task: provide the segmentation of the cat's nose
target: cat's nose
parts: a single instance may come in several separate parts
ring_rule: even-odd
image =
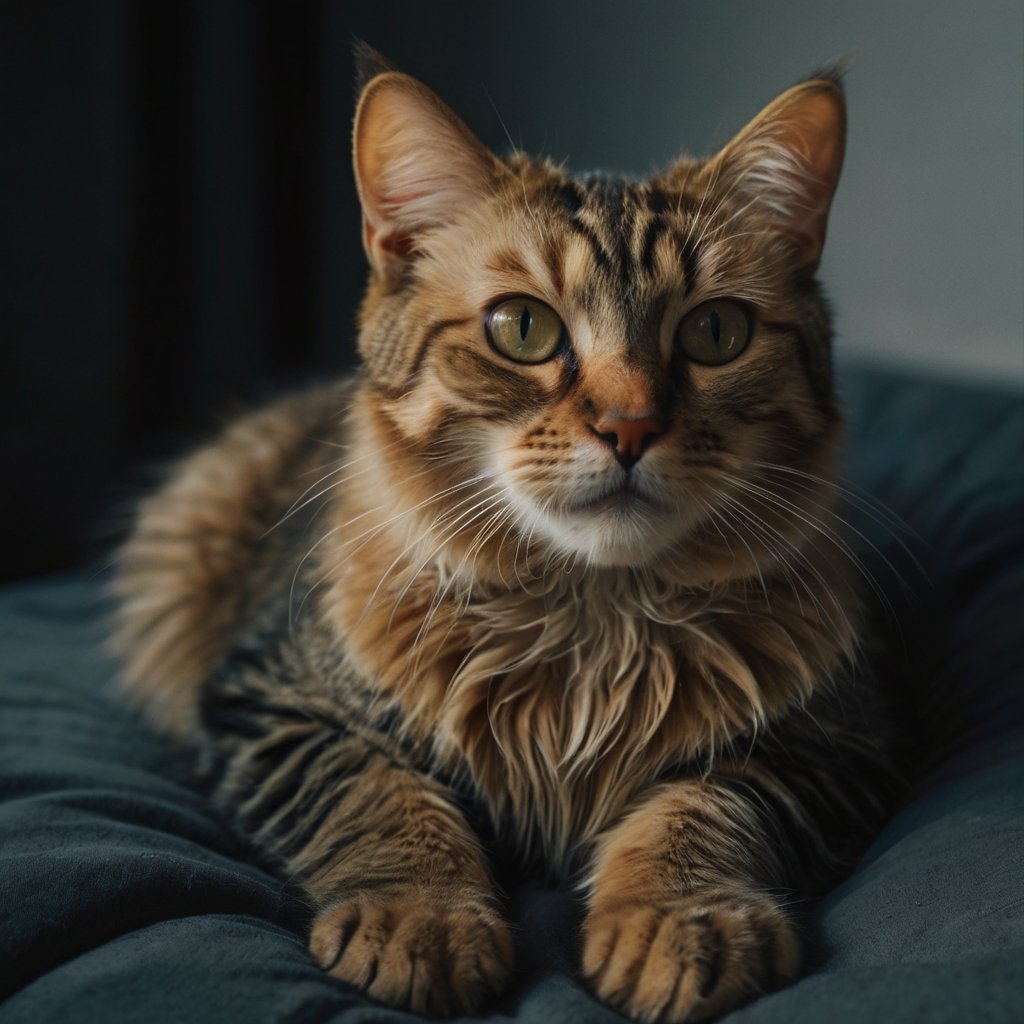
[[[592,433],[612,448],[618,461],[624,468],[629,469],[638,462],[651,443],[665,432],[666,426],[662,419],[652,416],[636,418],[611,417],[604,417],[588,425]]]

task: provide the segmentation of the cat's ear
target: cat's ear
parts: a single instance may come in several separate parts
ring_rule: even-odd
[[[363,213],[364,246],[373,269],[386,277],[398,277],[407,261],[415,257],[421,237],[432,229],[450,222],[454,215],[493,188],[502,170],[498,160],[433,92],[413,78],[391,69],[371,76],[362,89],[356,112],[353,141],[355,176]]]
[[[749,196],[749,211],[763,214],[772,225],[795,241],[797,258],[802,269],[813,272],[820,260],[826,234],[828,213],[841,171],[845,146],[846,125],[845,104],[837,74],[806,81],[786,91],[768,106],[711,160],[705,171],[717,180],[719,188],[733,189],[741,196]]]

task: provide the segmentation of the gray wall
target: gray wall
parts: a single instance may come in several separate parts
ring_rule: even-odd
[[[847,161],[834,211],[822,274],[836,305],[840,356],[864,356],[909,368],[1018,385],[1024,384],[1024,176],[1021,171],[1024,142],[1024,32],[1021,0],[956,2],[736,2],[521,2],[512,13],[504,4],[491,7],[468,78],[479,69],[495,109],[516,144],[568,160],[575,169],[602,167],[643,173],[683,150],[702,153],[725,141],[778,92],[827,61],[849,57],[850,134]],[[502,127],[490,109],[484,121],[471,123],[492,144],[502,145]]]

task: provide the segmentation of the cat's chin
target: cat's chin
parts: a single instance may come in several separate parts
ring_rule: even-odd
[[[678,539],[679,524],[660,512],[632,503],[617,503],[613,501],[592,504],[583,509],[548,519],[545,525],[550,541],[568,554],[584,559],[589,564],[602,567],[637,567],[650,564]]]
[[[524,519],[524,534],[536,539],[543,538],[546,547],[578,564],[599,567],[640,567],[650,565],[677,543],[694,524],[686,512],[651,493],[649,489],[625,482],[617,486],[615,481],[612,486],[591,491],[581,490],[570,499],[555,503],[542,503],[529,493],[513,492]]]

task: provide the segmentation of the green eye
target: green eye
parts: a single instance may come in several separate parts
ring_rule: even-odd
[[[565,335],[565,329],[563,323],[550,307],[535,299],[523,297],[507,300],[492,309],[487,316],[486,329],[490,344],[501,354],[521,363],[539,363],[551,358],[559,348]]]
[[[748,346],[750,335],[750,319],[745,309],[736,303],[725,299],[708,301],[691,311],[682,321],[677,330],[676,338],[686,356],[696,363],[712,366],[723,365],[738,357]]]

